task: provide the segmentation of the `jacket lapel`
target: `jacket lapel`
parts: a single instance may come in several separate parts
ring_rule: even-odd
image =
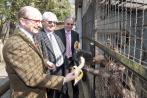
[[[54,33],[52,34],[54,35],[57,42],[62,53],[63,55],[65,51],[65,48],[60,38]]]
[[[41,50],[40,52],[39,48],[37,48],[33,42],[23,33],[18,29],[16,29],[16,33],[15,34],[16,36],[20,36],[33,50],[37,52],[40,57],[42,57]]]
[[[63,28],[61,31],[61,35],[62,35],[61,39],[65,47],[66,47],[66,39],[65,30]]]
[[[75,37],[74,32],[71,31],[71,49],[75,48],[74,47],[75,38],[74,40]]]
[[[46,32],[42,32],[43,38],[45,39],[43,39],[45,44],[48,49],[50,49],[50,50],[53,54],[53,49],[50,41],[49,40],[48,36],[47,36]]]

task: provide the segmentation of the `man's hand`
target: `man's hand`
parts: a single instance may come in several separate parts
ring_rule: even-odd
[[[55,69],[57,67],[51,62],[47,61],[47,65],[48,69]]]
[[[67,74],[64,78],[63,84],[69,82],[73,80],[77,77],[74,72],[71,72]]]
[[[70,82],[68,81],[75,80],[74,83],[75,86],[77,84],[80,79],[81,81],[81,79],[83,76],[82,68],[84,67],[85,61],[84,57],[81,57],[80,60],[80,65],[78,66],[73,66],[73,71],[72,69],[71,73],[69,73],[65,76],[64,81],[63,83]]]

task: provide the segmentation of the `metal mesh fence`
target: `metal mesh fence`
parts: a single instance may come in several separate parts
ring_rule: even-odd
[[[95,97],[98,98],[147,98],[147,43],[147,9],[146,11],[147,5],[147,0],[93,0],[89,8],[83,18],[83,35],[91,39],[96,41],[96,46],[98,46],[103,52],[104,50],[104,54],[107,58],[108,63],[105,66],[98,68],[101,71],[108,74],[108,76],[101,75],[101,76],[95,78],[96,83],[95,92],[96,93]],[[87,47],[89,43],[85,42],[84,47]]]

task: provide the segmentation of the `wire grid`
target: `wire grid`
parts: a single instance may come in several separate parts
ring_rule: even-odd
[[[95,92],[96,94],[96,98],[146,98],[147,96],[147,86],[146,81],[139,77],[135,73],[128,69],[124,69],[126,70],[122,73],[116,76],[116,78],[113,77],[113,78],[96,77],[96,88]]]
[[[147,65],[147,23],[146,19],[147,15],[147,9],[146,11],[147,5],[147,1],[145,0],[96,0],[95,23],[95,28],[96,32],[95,36],[95,40],[103,45],[103,46],[113,50],[117,53],[125,57],[134,62],[138,63],[139,66],[144,68],[146,71]],[[95,92],[97,93],[95,98],[147,98],[147,81],[143,79],[143,78],[126,67],[124,72],[120,73],[122,74],[117,77],[118,78],[115,82],[114,84],[106,78],[101,77],[97,77],[96,82],[97,83]],[[121,93],[115,91],[119,91],[117,87],[115,90],[115,86],[119,86]]]
[[[108,2],[104,2],[106,3],[99,5],[97,9],[101,9],[101,13],[103,14],[97,14],[95,18],[96,25],[95,27],[97,35],[97,41],[106,46],[112,48],[122,55],[128,58],[133,60],[133,61],[138,63],[141,65],[147,65],[147,43],[146,45],[147,39],[147,33],[146,26],[147,22],[145,20],[146,14],[146,10],[143,6],[147,6],[145,3],[144,5],[144,0],[139,0],[142,1],[139,7],[137,1],[138,0],[115,0],[115,3],[114,2],[112,3],[113,0],[108,0]],[[125,6],[128,4],[129,1],[130,7],[130,8]],[[116,3],[117,1],[120,3]],[[147,66],[142,66],[145,67]]]

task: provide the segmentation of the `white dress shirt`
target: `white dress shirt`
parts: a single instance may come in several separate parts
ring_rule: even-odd
[[[56,67],[60,67],[63,63],[64,61],[63,56],[61,52],[60,48],[54,35],[53,36],[53,32],[46,32],[49,39],[52,45],[53,49],[56,59],[56,65],[55,63]]]

